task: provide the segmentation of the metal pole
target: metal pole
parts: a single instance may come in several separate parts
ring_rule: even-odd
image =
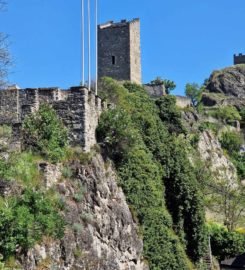
[[[88,89],[90,92],[91,88],[91,39],[90,41],[91,37],[90,37],[91,35],[91,28],[90,23],[91,25],[90,10],[90,0],[88,0]]]
[[[85,83],[85,30],[84,23],[85,25],[84,16],[84,0],[80,0],[83,2],[81,2],[82,16],[82,38],[81,36],[82,40],[81,40],[82,42],[82,84],[84,87]]]
[[[96,74],[95,75],[95,93],[97,96],[98,92],[98,0],[95,0],[95,45],[96,49],[95,70]]]

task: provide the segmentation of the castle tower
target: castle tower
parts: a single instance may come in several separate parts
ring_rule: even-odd
[[[122,20],[122,21],[118,23],[109,22],[98,26],[98,77],[100,78],[106,76],[111,77],[117,80],[128,80],[137,83],[141,84],[141,59],[140,36],[140,19],[135,19],[131,21]]]
[[[245,54],[244,56],[241,52],[239,55],[234,54],[234,65],[241,64],[245,64]]]

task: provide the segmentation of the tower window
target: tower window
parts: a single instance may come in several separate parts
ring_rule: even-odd
[[[112,56],[112,65],[115,65],[116,63],[116,57],[114,56]]]

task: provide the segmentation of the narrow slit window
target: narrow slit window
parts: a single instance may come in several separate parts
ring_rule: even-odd
[[[114,56],[112,56],[112,65],[115,65],[116,63],[116,57]]]

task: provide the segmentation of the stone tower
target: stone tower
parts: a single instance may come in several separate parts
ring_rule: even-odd
[[[234,65],[241,64],[245,64],[245,54],[244,56],[241,52],[239,55],[234,54]]]
[[[140,36],[140,19],[135,19],[131,21],[122,20],[120,23],[115,23],[112,21],[98,26],[98,77],[100,78],[106,76],[111,77],[117,80],[128,80],[137,83],[141,84],[141,59]]]

